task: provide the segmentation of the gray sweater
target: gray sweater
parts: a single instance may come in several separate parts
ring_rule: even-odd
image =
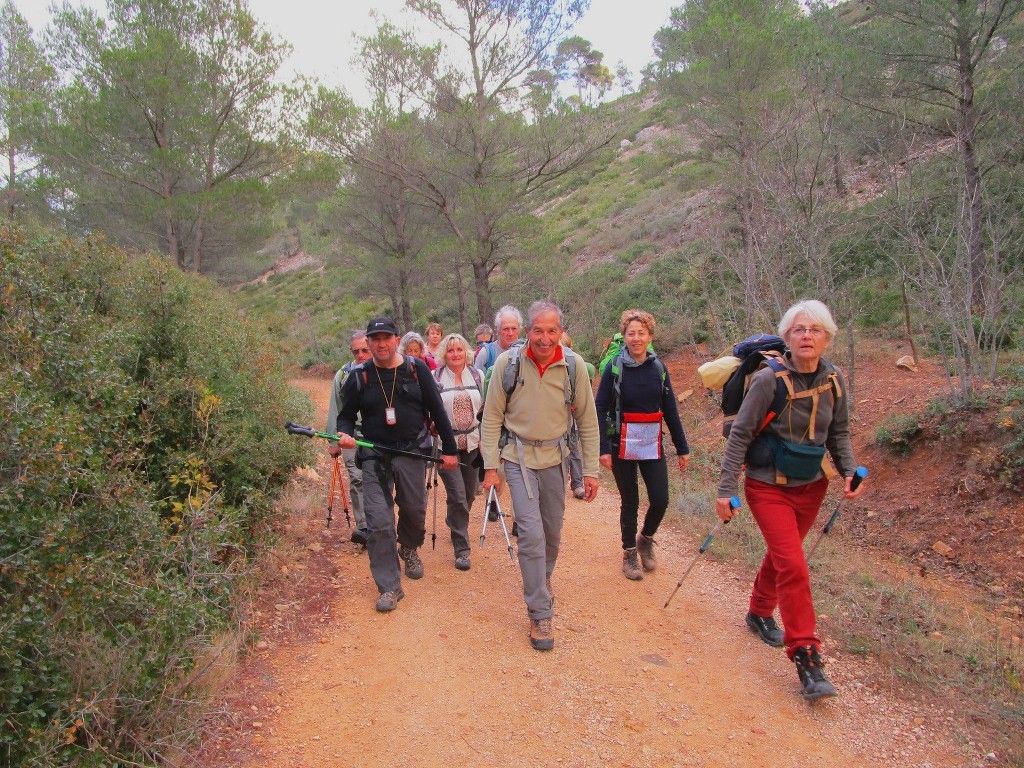
[[[790,442],[826,447],[840,475],[847,477],[853,476],[856,466],[849,438],[848,404],[845,381],[840,371],[822,359],[815,374],[790,373],[795,392],[817,387],[827,382],[829,373],[834,370],[838,377],[840,394],[837,398],[832,387],[819,394],[813,426],[811,423],[812,397],[807,397],[790,401],[763,431]],[[721,498],[735,496],[738,491],[738,479],[755,432],[765,418],[776,392],[776,374],[770,367],[764,366],[753,374],[748,392],[733,423],[724,453],[717,495]],[[775,466],[760,467],[747,466],[746,471],[749,478],[777,485]],[[805,480],[788,479],[786,486],[807,484],[820,478],[820,472],[816,477]],[[788,353],[782,360],[791,372],[795,370]]]

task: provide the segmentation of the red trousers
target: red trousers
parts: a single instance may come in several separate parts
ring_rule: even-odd
[[[752,613],[764,617],[771,616],[778,605],[784,628],[784,642],[787,655],[791,658],[798,648],[809,645],[820,649],[820,640],[816,633],[816,622],[807,564],[802,545],[803,540],[814,523],[827,491],[828,481],[825,477],[808,484],[790,487],[766,483],[747,477],[745,481],[745,494],[750,510],[760,529],[767,546],[767,551],[754,582],[749,608]]]

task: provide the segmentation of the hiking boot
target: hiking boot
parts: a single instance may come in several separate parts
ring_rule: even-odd
[[[518,537],[519,533],[517,524],[514,520],[510,532],[510,537]]]
[[[782,647],[784,644],[783,640],[784,636],[782,630],[778,628],[773,616],[764,617],[757,615],[752,612],[748,612],[746,616],[745,621],[748,627],[759,635],[763,642],[773,647]]]
[[[531,619],[530,641],[532,647],[536,650],[551,650],[554,645],[552,622],[551,618],[546,618],[537,620]]]
[[[573,496],[577,499],[584,499],[586,495],[585,488],[582,486],[576,486],[572,488]]]
[[[405,562],[405,575],[411,579],[418,579],[422,578],[424,571],[423,564],[416,548],[408,548],[403,546],[399,548],[399,552],[400,558]]]
[[[395,610],[399,601],[404,598],[404,592],[400,586],[395,590],[384,592],[380,594],[375,604],[375,609],[379,612],[389,612]]]
[[[490,505],[488,513],[488,520],[492,522],[497,522],[499,519],[499,515],[494,505]]]
[[[653,550],[655,543],[654,538],[645,536],[639,532],[636,539],[636,549],[640,559],[643,569],[649,572],[653,572],[657,566],[657,562]]]
[[[368,529],[362,528],[357,528],[353,530],[350,538],[351,542],[365,547],[367,545],[369,533]]]
[[[462,571],[469,571],[471,566],[469,555],[467,554],[457,555],[455,559],[455,569]]]
[[[802,688],[801,692],[805,700],[812,701],[824,697],[836,697],[837,693],[834,687],[826,678],[823,671],[824,664],[820,657],[818,649],[812,646],[806,646],[798,649],[792,657],[796,665]]]
[[[622,567],[625,577],[630,580],[643,580],[643,574],[638,560],[637,547],[623,549],[623,560]]]

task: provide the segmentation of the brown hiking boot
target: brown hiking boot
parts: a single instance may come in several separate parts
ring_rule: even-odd
[[[638,533],[636,541],[637,545],[637,551],[644,570],[651,572],[656,569],[657,563],[653,548],[655,544],[654,538],[645,536],[641,533]]]
[[[625,577],[630,580],[643,580],[643,573],[638,562],[637,548],[634,547],[623,550],[623,560],[622,567]]]
[[[416,548],[408,548],[403,546],[399,548],[399,555],[405,566],[405,575],[411,579],[418,579],[422,578],[424,571],[423,564]]]
[[[536,650],[551,650],[554,645],[552,622],[551,618],[546,618],[537,620],[531,619],[530,641],[532,647]]]

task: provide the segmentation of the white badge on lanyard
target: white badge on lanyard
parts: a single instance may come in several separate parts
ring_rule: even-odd
[[[396,424],[397,420],[396,411],[394,407],[387,407],[385,410],[385,416],[387,424],[392,426]]]

